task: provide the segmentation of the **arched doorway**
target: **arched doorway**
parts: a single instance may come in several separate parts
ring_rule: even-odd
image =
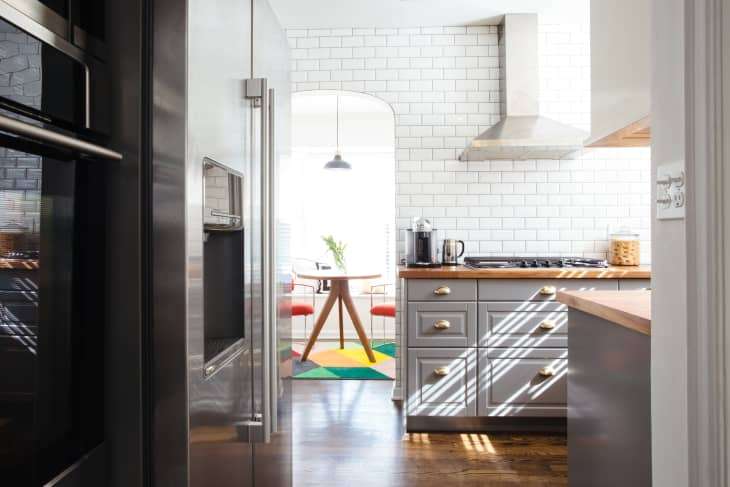
[[[292,95],[292,157],[287,186],[282,190],[291,203],[290,210],[292,260],[299,273],[320,263],[334,266],[335,262],[322,237],[329,236],[346,245],[345,255],[347,268],[382,274],[377,280],[350,282],[357,311],[367,330],[378,343],[395,342],[395,320],[377,317],[371,329],[370,324],[371,297],[375,303],[394,301],[394,287],[396,271],[395,138],[395,116],[390,106],[378,98],[360,93],[322,90],[296,93]],[[318,293],[315,297],[315,315],[308,318],[308,326],[296,316],[293,321],[293,336],[295,340],[304,340],[311,331],[311,326],[327,295]],[[337,341],[339,333],[336,311],[327,322],[318,342]],[[326,170],[324,165],[333,158],[337,149],[339,116],[339,146],[343,159],[352,165],[352,170]],[[345,316],[345,337],[355,345],[358,339]],[[386,295],[371,295],[371,286],[384,283],[389,284]],[[393,359],[392,373],[385,374],[394,378],[396,364]]]

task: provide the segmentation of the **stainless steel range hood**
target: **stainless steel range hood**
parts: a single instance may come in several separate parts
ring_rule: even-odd
[[[571,159],[581,154],[587,133],[573,127],[539,115],[538,40],[537,14],[507,14],[501,27],[499,43],[501,107],[502,120],[475,138],[460,156],[461,161],[478,160],[511,159]]]

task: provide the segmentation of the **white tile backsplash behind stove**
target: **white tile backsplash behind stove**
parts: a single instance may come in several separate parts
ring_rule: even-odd
[[[592,149],[576,160],[550,160],[461,162],[456,159],[469,140],[499,120],[499,88],[496,26],[439,26],[390,29],[316,29],[287,31],[291,46],[293,91],[344,90],[368,93],[390,103],[396,117],[397,228],[407,228],[413,216],[429,216],[445,236],[466,240],[468,254],[499,255],[533,254],[546,255],[606,256],[608,226],[628,226],[642,235],[642,261],[649,263],[650,195],[650,149]],[[590,55],[588,19],[583,23],[562,23],[559,19],[543,17],[539,21],[540,103],[542,114],[589,131],[590,120]],[[399,256],[403,247],[399,234]]]

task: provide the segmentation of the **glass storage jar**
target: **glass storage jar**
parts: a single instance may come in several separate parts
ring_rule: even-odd
[[[608,260],[611,265],[626,266],[638,266],[640,263],[640,245],[639,234],[626,230],[622,230],[611,233],[609,237],[609,251]]]

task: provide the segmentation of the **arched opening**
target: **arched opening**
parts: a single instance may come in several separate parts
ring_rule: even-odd
[[[395,139],[395,120],[393,111],[387,103],[373,96],[351,92],[322,90],[295,93],[292,98],[292,164],[287,186],[284,190],[290,201],[296,202],[290,209],[292,258],[296,273],[305,275],[311,270],[328,266],[338,271],[338,261],[324,239],[328,237],[344,245],[344,273],[379,276],[349,280],[349,289],[356,312],[374,348],[393,343],[395,339],[395,320],[391,317],[371,316],[372,305],[393,303],[396,270]],[[345,305],[344,326],[340,326],[338,310],[336,304],[315,342],[317,351],[328,347],[339,348],[339,338],[343,332],[347,349],[363,346]],[[293,336],[301,348],[312,334],[314,320],[319,317],[328,297],[328,282],[298,278],[296,282],[314,286],[314,315],[293,319]],[[325,165],[335,157],[338,146],[343,158],[353,168],[349,170],[325,169]],[[383,374],[370,374],[375,378],[393,378],[395,373],[395,360],[391,360],[393,369]],[[295,302],[306,300],[307,288],[295,289]],[[306,366],[311,369],[316,362],[316,357],[310,357]],[[347,365],[346,359],[333,367]]]

